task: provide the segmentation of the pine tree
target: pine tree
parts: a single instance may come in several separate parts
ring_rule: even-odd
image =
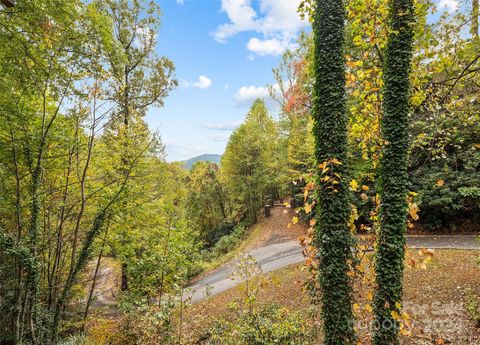
[[[384,69],[383,114],[381,125],[383,144],[380,177],[380,227],[376,263],[376,278],[377,288],[374,301],[375,307],[375,322],[376,330],[374,338],[374,344],[379,345],[399,344],[398,337],[399,325],[393,316],[400,312],[402,296],[402,284],[406,222],[407,167],[408,145],[409,78],[409,73],[412,55],[414,9],[412,0],[390,0],[390,31],[387,44]]]
[[[315,57],[314,64],[315,76],[313,117],[314,121],[315,153],[317,162],[320,166],[317,177],[319,186],[318,195],[319,206],[315,238],[319,254],[320,272],[319,276],[322,295],[322,316],[324,323],[324,344],[335,345],[354,344],[351,282],[348,275],[352,240],[348,225],[350,210],[350,197],[348,188],[347,149],[347,125],[345,83],[344,36],[345,12],[343,2],[339,0],[317,0],[313,27],[315,38]]]

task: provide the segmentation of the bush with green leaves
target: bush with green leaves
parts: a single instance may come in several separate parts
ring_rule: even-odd
[[[221,237],[215,245],[212,251],[212,256],[216,257],[227,253],[234,249],[240,242],[244,234],[245,234],[246,228],[243,224],[238,224],[231,233]]]
[[[480,217],[480,149],[477,144],[480,140],[480,127],[477,122],[477,127],[470,130],[465,129],[457,133],[455,137],[448,140],[443,149],[437,153],[423,149],[420,142],[416,140],[412,149],[412,157],[409,171],[412,190],[416,191],[419,195],[420,221],[430,230],[446,227],[453,229],[458,225],[462,225],[463,219],[469,219],[478,224]],[[444,126],[458,126],[460,118],[455,119],[450,118]]]
[[[308,344],[316,337],[318,329],[308,324],[310,317],[307,311],[292,311],[275,303],[261,303],[258,298],[260,291],[264,290],[266,285],[271,284],[271,279],[262,274],[261,268],[252,256],[244,256],[239,259],[234,270],[229,278],[241,282],[239,289],[241,297],[229,304],[229,309],[233,315],[216,321],[214,325],[209,328],[207,344],[214,345],[264,345],[281,344],[285,345]]]
[[[304,316],[299,312],[292,312],[275,304],[265,304],[252,313],[246,310],[237,311],[236,317],[232,320],[218,320],[209,331],[211,337],[207,344],[216,345],[267,345],[280,344],[284,345],[309,344],[309,331]]]

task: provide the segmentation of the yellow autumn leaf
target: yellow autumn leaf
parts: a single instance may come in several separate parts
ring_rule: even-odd
[[[294,216],[292,219],[293,224],[297,224],[299,220],[298,217]]]
[[[332,163],[336,165],[340,165],[342,164],[337,158],[333,158],[331,161]]]
[[[312,205],[307,203],[306,203],[304,207],[305,213],[307,214],[311,212],[312,210]]]
[[[365,304],[364,307],[364,311],[365,309],[368,313],[372,313],[373,311],[373,309],[371,305],[369,304]]]
[[[350,190],[355,191],[359,190],[358,189],[358,182],[355,180],[351,180],[350,185]]]
[[[400,320],[400,316],[397,311],[393,310],[392,312],[391,310],[391,315],[392,319],[397,321]]]
[[[364,191],[368,191],[369,189],[369,187],[365,185],[362,185],[362,190]]]
[[[419,209],[416,203],[409,203],[408,208],[408,212],[410,216],[411,216],[413,220],[418,220],[419,218],[418,213]]]
[[[440,179],[436,181],[436,185],[440,187],[444,185],[445,183],[446,182],[442,179]]]

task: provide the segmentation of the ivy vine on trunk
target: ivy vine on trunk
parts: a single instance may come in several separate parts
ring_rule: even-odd
[[[407,182],[408,134],[409,90],[409,76],[412,54],[414,11],[413,0],[390,0],[390,31],[387,44],[384,69],[383,114],[381,125],[383,144],[380,177],[380,229],[376,261],[376,282],[377,286],[374,303],[375,307],[375,326],[374,345],[398,344],[399,321],[393,316],[400,314],[402,295],[402,284],[406,223],[407,214],[406,210]]]
[[[317,212],[317,223],[315,233],[315,243],[318,250],[320,269],[319,279],[322,292],[322,315],[325,335],[324,344],[335,345],[354,344],[352,304],[352,286],[348,274],[350,267],[352,238],[348,225],[351,207],[348,185],[347,152],[347,126],[345,82],[344,37],[345,11],[342,0],[317,0],[313,26],[315,38],[315,58],[314,62],[315,76],[313,117],[314,123],[313,132],[315,139],[315,150],[316,160],[319,167],[317,176],[319,208]]]

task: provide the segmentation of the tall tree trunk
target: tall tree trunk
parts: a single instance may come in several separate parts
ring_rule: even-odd
[[[101,248],[99,253],[92,280],[92,282],[90,290],[86,304],[83,317],[82,329],[82,333],[84,331],[85,327],[85,322],[88,316],[89,310],[93,297],[94,292],[96,285],[96,281],[103,256],[103,254],[107,237],[108,231],[108,227],[105,231],[105,233]]]
[[[479,35],[479,0],[472,0],[471,25],[471,33],[473,38],[478,39]]]
[[[65,184],[62,199],[62,204],[59,217],[59,223],[57,231],[55,252],[51,274],[49,279],[48,292],[47,309],[51,310],[54,301],[56,297],[55,292],[57,291],[55,282],[58,280],[56,275],[60,262],[63,243],[63,230],[66,218],[65,213],[66,206],[69,193],[70,178],[72,167],[73,147],[69,152],[67,169],[65,179]]]
[[[56,339],[62,310],[65,308],[69,300],[69,294],[79,274],[85,267],[91,254],[93,242],[103,227],[108,215],[109,210],[118,199],[124,190],[126,186],[133,168],[139,157],[143,155],[150,146],[151,142],[133,161],[132,164],[127,172],[124,180],[116,193],[102,210],[97,213],[90,228],[86,233],[83,240],[83,243],[73,269],[70,272],[62,290],[60,297],[57,302],[54,309],[52,325],[50,328],[50,337],[52,342]]]
[[[31,217],[29,233],[29,247],[32,258],[37,258],[37,240],[40,206],[40,200],[38,191],[39,191],[41,179],[41,166],[42,156],[39,154],[38,162],[32,177],[32,200]],[[35,326],[37,297],[38,290],[39,274],[38,266],[35,269],[31,270],[27,278],[29,294],[28,322],[30,340],[32,344],[36,344]]]
[[[406,223],[407,169],[408,143],[409,79],[412,51],[414,12],[413,0],[390,0],[390,30],[386,50],[384,70],[383,113],[381,124],[382,137],[384,141],[380,172],[380,229],[376,261],[376,290],[374,302],[375,310],[375,326],[374,345],[387,345],[399,344],[398,336],[399,324],[392,316],[393,311],[400,313],[400,305],[402,301],[402,282],[404,263],[404,254]]]
[[[128,291],[128,271],[128,267],[126,262],[123,262],[121,265],[121,285],[120,287],[121,291]]]
[[[12,146],[12,156],[13,170],[15,178],[15,209],[16,233],[16,239],[18,245],[22,239],[21,209],[21,180],[19,171],[17,153],[15,141],[16,141],[13,130],[10,129],[11,142]],[[20,341],[20,330],[21,326],[19,322],[21,318],[23,285],[23,270],[20,261],[16,259],[15,262],[16,282],[15,303],[14,310],[12,314],[12,328],[14,331],[14,340],[16,344]]]
[[[322,293],[322,316],[324,323],[324,344],[335,345],[354,345],[355,337],[353,327],[352,298],[352,286],[348,274],[350,266],[352,238],[348,224],[350,213],[350,195],[348,187],[347,136],[347,121],[345,95],[344,25],[345,21],[345,12],[342,0],[317,0],[313,26],[315,45],[315,53],[314,68],[315,76],[313,118],[314,122],[313,132],[315,139],[315,152],[317,163],[330,167],[327,172],[320,168],[317,175],[319,208],[317,212],[317,223],[315,231],[315,242],[320,263],[320,272],[319,276]],[[326,181],[326,176],[332,179]],[[332,184],[334,178],[336,183]]]

